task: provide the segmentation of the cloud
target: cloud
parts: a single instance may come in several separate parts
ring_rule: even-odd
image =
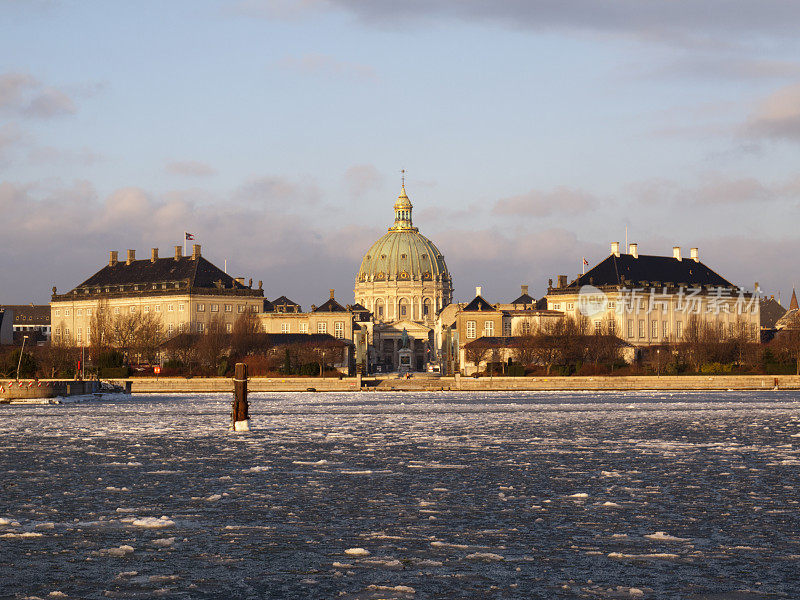
[[[18,116],[37,118],[50,118],[70,114],[77,112],[76,106],[72,98],[62,91],[52,87],[47,87],[30,75],[22,73],[5,73],[0,76],[0,110]]]
[[[365,23],[394,28],[407,27],[408,23],[441,22],[446,20],[503,25],[516,30],[568,32],[573,31],[632,36],[653,41],[689,43],[695,44],[713,38],[728,38],[735,42],[747,38],[755,39],[763,35],[779,35],[791,40],[796,35],[796,23],[800,21],[800,4],[783,0],[712,0],[676,3],[659,0],[512,0],[489,2],[483,0],[434,0],[423,2],[399,2],[395,0],[329,0],[328,4],[351,14]]]
[[[316,204],[320,201],[321,193],[315,184],[303,182],[294,182],[284,177],[276,176],[266,176],[251,179],[240,186],[234,193],[234,199],[240,202],[257,203],[272,206],[282,205],[285,209],[297,204],[303,205]]]
[[[168,163],[165,167],[165,171],[170,174],[174,175],[190,177],[204,177],[216,174],[216,170],[208,164],[202,162],[189,160],[191,161],[175,161]]]
[[[0,182],[0,209],[5,218],[16,225],[4,232],[4,260],[0,262],[0,279],[16,283],[3,289],[5,303],[46,302],[52,285],[66,292],[106,264],[109,250],[136,249],[139,256],[148,256],[150,247],[160,247],[163,255],[171,255],[173,245],[182,244],[182,231],[192,231],[208,259],[222,267],[227,259],[230,274],[264,281],[265,294],[270,298],[285,294],[307,306],[324,301],[328,288],[336,288],[339,301],[352,303],[352,289],[358,264],[371,244],[385,232],[380,223],[338,225],[291,212],[291,203],[279,203],[269,210],[226,194],[197,201],[194,191],[180,189],[167,194],[155,194],[137,187],[123,188],[101,197],[89,181],[77,181],[64,185],[38,183],[24,184],[5,181]],[[534,230],[529,226],[477,228],[451,228],[428,234],[444,255],[455,282],[457,299],[471,299],[475,285],[483,285],[486,296],[494,302],[518,297],[520,284],[530,284],[532,295],[543,296],[548,279],[563,273],[571,277],[580,272],[580,258],[585,255],[593,264],[608,255],[607,242],[582,239],[576,230],[557,228]],[[730,280],[749,285],[757,278],[767,290],[791,285],[800,248],[798,239],[761,236],[707,237],[701,244],[701,259]]]
[[[666,64],[655,68],[648,66],[642,74],[646,77],[662,78],[667,77],[688,78],[702,81],[717,80],[747,81],[777,79],[797,79],[800,75],[800,62],[784,60],[758,60],[747,57],[733,56],[729,54],[702,55],[701,53],[693,53]]]
[[[295,19],[314,12],[325,9],[328,5],[327,0],[241,0],[225,7],[224,11],[230,14],[241,16],[277,20]]]
[[[288,56],[274,63],[277,67],[295,71],[308,75],[330,75],[338,77],[346,77],[352,79],[373,79],[377,77],[375,70],[370,66],[362,64],[338,60],[328,55],[311,53],[298,56]]]
[[[345,185],[350,195],[359,199],[370,192],[380,190],[384,182],[383,174],[373,165],[368,164],[366,165],[355,165],[347,169],[344,175]]]
[[[18,126],[13,123],[8,123],[0,126],[0,164],[6,161],[8,157],[16,147],[18,147],[24,139],[24,135]]]
[[[749,119],[745,127],[746,132],[752,136],[777,139],[784,139],[794,141],[800,141],[800,83],[781,88],[762,101],[754,113]]]
[[[779,184],[765,183],[753,177],[729,177],[719,174],[713,173],[702,176],[700,181],[693,185],[684,185],[674,181],[656,178],[633,183],[628,186],[628,191],[637,203],[669,205],[718,207],[723,206],[750,204],[755,206],[766,203],[793,198],[797,196],[795,192],[796,182],[778,183]]]
[[[535,217],[545,217],[557,214],[568,215],[574,215],[594,210],[600,201],[593,195],[581,190],[561,186],[551,191],[546,192],[537,190],[532,190],[526,193],[498,200],[495,204],[492,212],[497,215]]]
[[[49,146],[33,147],[28,153],[27,162],[38,165],[47,165],[60,164],[89,166],[101,161],[104,159],[103,155],[92,151],[87,148],[75,150],[66,149]]]

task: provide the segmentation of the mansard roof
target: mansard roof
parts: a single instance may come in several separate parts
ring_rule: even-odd
[[[78,286],[77,290],[125,285],[147,284],[167,282],[188,281],[190,288],[212,288],[234,290],[250,289],[237,281],[203,257],[182,256],[178,258],[165,258],[134,260],[129,264],[124,260],[112,265],[108,264]]]
[[[0,306],[0,310],[5,309],[13,312],[13,323],[24,325],[49,325],[51,321],[51,310],[49,304],[43,305],[24,304],[22,305],[4,305]]]
[[[271,302],[272,306],[272,310],[279,312],[302,312],[301,306],[284,295],[281,296],[272,301]]]
[[[464,312],[471,311],[492,311],[496,312],[497,310],[481,296],[477,295],[475,298],[462,309]]]
[[[347,312],[347,309],[337,302],[334,298],[330,298],[324,303],[313,310],[312,312]]]
[[[734,287],[733,284],[701,262],[690,259],[677,260],[677,258],[664,256],[622,254],[618,256],[612,254],[580,277],[561,290],[577,291],[582,285],[592,285],[597,287],[610,286],[625,286],[632,287],[641,286],[643,281],[650,285],[656,282],[663,283],[682,284],[694,286]],[[557,288],[548,291],[559,291]]]
[[[528,294],[526,292],[516,299],[509,303],[512,304],[535,304],[537,301]]]

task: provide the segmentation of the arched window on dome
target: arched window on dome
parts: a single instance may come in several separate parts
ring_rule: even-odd
[[[398,305],[398,311],[399,319],[405,319],[410,317],[409,309],[410,305],[409,301],[405,298],[400,298]]]
[[[375,299],[375,306],[374,313],[376,317],[380,320],[384,319],[385,312],[384,307],[384,303],[382,299]]]
[[[425,298],[423,302],[423,318],[427,319],[432,316],[432,302],[430,298]]]

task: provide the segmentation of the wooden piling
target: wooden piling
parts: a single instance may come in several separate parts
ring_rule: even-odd
[[[232,428],[236,431],[245,430],[249,430],[248,419],[249,421],[249,407],[247,397],[247,365],[244,363],[236,363],[235,367],[234,384],[234,395],[232,407]]]

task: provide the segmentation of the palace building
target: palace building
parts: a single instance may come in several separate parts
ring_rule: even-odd
[[[160,258],[157,247],[153,249],[149,258],[137,261],[134,250],[128,250],[127,259],[119,261],[117,251],[111,251],[108,263],[85,281],[67,293],[59,294],[54,286],[50,307],[52,327],[52,341],[58,345],[87,346],[92,343],[92,335],[102,313],[104,322],[112,322],[125,316],[144,315],[155,318],[163,324],[165,334],[169,337],[182,333],[203,333],[215,319],[230,333],[237,318],[246,313],[261,314],[264,309],[264,295],[260,283],[258,289],[233,278],[201,256],[201,246],[195,244],[189,257],[182,255],[182,246],[176,246],[174,256]]]
[[[394,222],[387,232],[370,247],[364,256],[355,279],[354,295],[356,304],[362,306],[372,314],[374,322],[369,342],[372,348],[371,362],[392,370],[399,367],[399,352],[402,348],[402,340],[407,339],[412,358],[410,366],[412,370],[421,370],[433,351],[433,330],[438,312],[452,302],[453,285],[444,257],[434,243],[419,232],[412,222],[412,206],[403,184],[394,206]]]
[[[690,250],[690,258],[683,257],[680,246],[673,247],[673,256],[639,255],[637,244],[630,244],[627,254],[620,251],[620,242],[612,242],[610,256],[568,284],[566,276],[559,276],[555,287],[551,279],[547,295],[547,308],[577,319],[586,319],[591,331],[615,335],[636,347],[682,342],[690,329],[698,327],[713,328],[721,338],[744,338],[757,343],[760,338],[760,303],[758,295],[732,283],[700,261],[697,247]]]

